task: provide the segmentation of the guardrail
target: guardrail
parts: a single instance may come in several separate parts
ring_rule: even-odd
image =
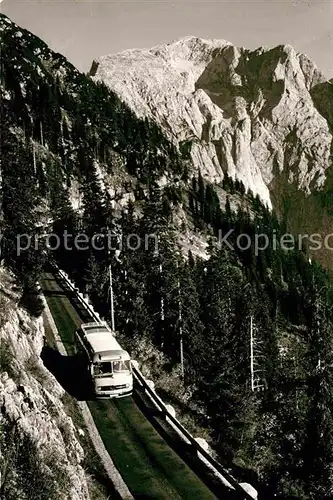
[[[149,386],[141,373],[137,368],[133,368],[134,373],[141,386],[143,386],[145,391],[151,398],[155,402],[155,406],[157,406],[163,414],[184,437],[186,441],[190,443],[196,451],[202,455],[205,459],[215,470],[215,471],[225,479],[224,484],[243,494],[244,498],[253,500],[253,496],[250,495],[223,466],[212,457],[170,412],[166,407],[164,402],[161,399]]]
[[[204,459],[205,462],[209,467],[224,484],[239,493],[246,500],[253,500],[257,498],[248,492],[245,488],[247,483],[238,483],[236,479],[216,460],[209,454],[170,412],[163,401],[149,385],[139,369],[132,364],[132,369],[134,377],[150,398],[156,407],[178,432],[183,440],[192,446],[195,451],[198,455],[200,459]],[[75,293],[80,303],[95,321],[101,321],[100,316],[87,301],[79,290],[70,280],[67,274],[60,269],[55,262],[50,263],[56,270],[60,276],[66,283],[70,290]]]

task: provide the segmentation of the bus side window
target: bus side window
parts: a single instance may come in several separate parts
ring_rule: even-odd
[[[90,357],[92,354],[90,345],[85,336],[83,339],[84,350],[86,355],[86,356]]]
[[[79,333],[75,332],[74,339],[74,350],[75,354],[77,354],[79,349],[79,345],[78,334]]]
[[[85,348],[84,349],[83,343],[82,332],[78,331],[76,335],[76,344],[77,348],[76,351],[78,355],[84,357],[84,359],[87,355]],[[81,336],[80,334],[81,332]]]

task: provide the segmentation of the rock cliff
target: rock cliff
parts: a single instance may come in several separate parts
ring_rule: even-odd
[[[180,146],[187,144],[193,164],[209,181],[218,182],[223,178],[224,172],[243,181],[244,185],[257,194],[271,207],[272,182],[281,174],[306,195],[315,189],[321,189],[325,182],[327,169],[331,165],[332,119],[331,85],[311,61],[305,55],[297,53],[290,45],[283,45],[270,49],[262,48],[252,51],[236,47],[224,40],[207,40],[194,37],[186,38],[146,50],[128,50],[118,54],[103,56],[94,61],[90,73],[95,80],[102,80],[114,91],[141,117],[150,117],[163,127],[166,134]]]
[[[76,429],[71,418],[66,414],[62,400],[64,391],[53,376],[44,366],[39,356],[43,346],[44,327],[42,317],[34,319],[18,306],[17,301],[19,296],[15,289],[15,279],[5,270],[0,268],[0,325],[1,357],[0,384],[1,425],[0,444],[2,455],[0,463],[2,473],[1,484],[1,498],[20,500],[29,500],[36,498],[46,500],[54,499],[89,500],[87,481],[81,463],[85,453],[78,441]]]

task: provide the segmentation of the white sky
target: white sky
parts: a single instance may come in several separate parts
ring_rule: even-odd
[[[9,16],[12,20],[37,35],[50,45],[52,49],[63,54],[82,71],[88,71],[94,58],[105,54],[118,52],[127,48],[142,47],[149,47],[188,35],[210,38],[220,38],[228,40],[236,45],[254,49],[262,45],[272,47],[279,44],[290,43],[297,51],[306,53],[329,78],[333,78],[333,0],[234,0],[230,1],[218,0],[173,0],[156,1],[124,0],[120,1],[106,0],[2,0],[1,11]]]

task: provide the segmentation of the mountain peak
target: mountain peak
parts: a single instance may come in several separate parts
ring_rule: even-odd
[[[300,54],[289,44],[279,45],[273,48],[263,47],[253,50],[237,47],[225,40],[205,39],[191,35],[148,49],[138,49],[100,58],[95,61],[91,75],[98,80],[102,80],[114,91],[141,117],[148,117],[156,121],[177,145],[189,141],[192,164],[213,182],[220,182],[226,172],[233,178],[238,177],[250,189],[271,206],[269,188],[277,173],[290,170],[290,181],[308,193],[313,183],[319,188],[325,180],[325,171],[329,164],[332,137],[329,126],[323,114],[318,111],[311,95],[312,89],[326,80],[313,62],[305,54]],[[287,154],[286,147],[296,151]]]
[[[232,45],[232,43],[226,40],[222,39],[206,38],[198,37],[194,35],[186,35],[188,36],[178,38],[164,44],[160,44],[152,49],[160,47],[161,48],[166,47],[175,48],[178,46],[187,46],[191,48],[198,48],[208,46],[212,47],[217,47],[221,46],[222,47],[226,45]]]

